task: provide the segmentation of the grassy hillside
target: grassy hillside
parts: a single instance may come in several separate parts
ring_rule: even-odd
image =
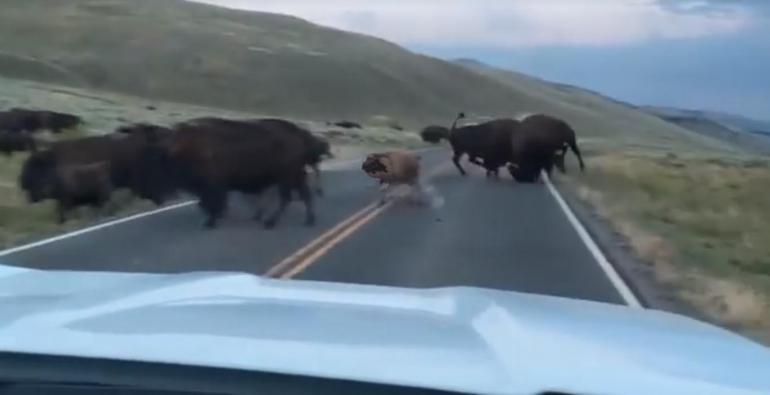
[[[681,143],[688,148],[727,149],[723,146],[600,95],[474,64],[447,62],[413,53],[380,39],[322,27],[293,17],[225,9],[181,0],[73,0],[62,3],[43,0],[3,0],[0,16],[0,75],[52,82],[91,89],[108,90],[142,97],[308,119],[352,118],[363,122],[383,114],[414,128],[429,122],[449,123],[458,110],[485,117],[508,116],[525,112],[544,112],[561,116],[574,124],[581,136],[624,146],[633,145],[667,147]]]
[[[515,92],[456,65],[409,52],[398,46],[379,39],[322,27],[288,16],[231,10],[179,0],[78,0],[55,2],[44,0],[3,0],[0,16],[0,75],[113,91],[146,97],[305,118],[351,118],[363,120],[380,114],[402,118],[406,122],[448,121],[458,110],[465,110],[495,115],[508,114],[520,99]]]
[[[674,108],[645,106],[639,109],[665,120],[703,135],[710,136],[725,141],[742,148],[749,152],[766,155],[770,153],[770,123],[736,115],[716,112],[678,109]]]

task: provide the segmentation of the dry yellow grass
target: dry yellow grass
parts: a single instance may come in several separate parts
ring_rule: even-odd
[[[682,298],[700,310],[717,323],[735,329],[759,339],[770,340],[770,163],[766,160],[698,155],[686,156],[649,152],[624,152],[618,151],[591,156],[587,173],[566,178],[574,187],[579,197],[593,206],[600,215],[610,220],[616,229],[626,238],[636,254],[651,265],[661,283],[673,286]]]

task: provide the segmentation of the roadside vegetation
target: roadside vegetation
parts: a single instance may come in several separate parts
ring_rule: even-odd
[[[588,172],[561,178],[602,217],[609,220],[641,259],[652,267],[660,284],[673,288],[680,298],[693,306],[716,323],[739,331],[758,340],[770,343],[770,221],[770,159],[756,157],[711,153],[686,154],[660,151],[610,150],[590,154]]]

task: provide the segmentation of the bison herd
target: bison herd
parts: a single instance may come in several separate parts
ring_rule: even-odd
[[[429,126],[420,133],[425,142],[438,143],[442,140],[448,140],[454,153],[453,158],[454,165],[463,176],[467,173],[460,163],[461,158],[467,155],[470,162],[485,168],[487,177],[498,177],[499,167],[507,166],[510,174],[518,182],[537,182],[543,170],[550,175],[555,165],[561,172],[566,172],[564,160],[567,151],[571,149],[578,159],[582,171],[584,167],[582,156],[576,142],[575,132],[566,122],[551,116],[539,114],[529,116],[520,121],[508,118],[491,120],[480,124],[457,127],[458,122],[466,116],[461,112],[449,129],[439,126]]]
[[[319,166],[322,160],[332,156],[329,142],[292,122],[281,119],[228,119],[212,117],[193,119],[167,127],[143,123],[121,126],[112,133],[54,142],[39,147],[31,136],[39,130],[48,129],[55,133],[82,123],[78,117],[54,112],[14,109],[0,114],[0,150],[7,152],[26,150],[31,152],[22,167],[18,183],[31,203],[49,199],[57,201],[59,222],[65,222],[69,211],[80,206],[102,207],[116,189],[126,189],[134,195],[160,205],[185,191],[197,198],[199,207],[205,215],[204,227],[214,228],[225,213],[228,193],[232,191],[258,196],[273,186],[278,190],[279,203],[266,217],[261,203],[255,207],[254,218],[269,228],[274,227],[293,198],[297,197],[305,204],[305,225],[315,224],[314,195],[322,195]],[[434,143],[448,139],[454,152],[453,162],[462,175],[467,174],[459,161],[466,154],[471,162],[485,168],[489,177],[497,177],[499,168],[506,166],[515,180],[522,182],[536,182],[542,170],[550,173],[554,165],[564,173],[564,156],[569,148],[577,155],[582,169],[584,165],[575,140],[575,133],[565,122],[545,115],[534,115],[523,120],[499,119],[480,124],[458,127],[458,122],[465,116],[461,113],[449,129],[438,126],[427,127],[421,133],[423,140]],[[362,171],[379,180],[385,190],[394,185],[408,185],[417,188],[430,198],[431,192],[420,183],[420,157],[408,150],[370,154],[362,165]]]
[[[295,192],[306,206],[305,224],[312,225],[315,221],[312,194],[321,194],[319,163],[331,154],[328,142],[294,123],[279,119],[234,120],[218,118],[199,118],[180,123],[168,128],[149,124],[124,125],[112,133],[50,143],[45,149],[34,150],[24,162],[18,182],[31,203],[52,199],[57,201],[60,222],[65,222],[68,210],[85,205],[99,207],[108,201],[114,189],[126,189],[139,197],[150,200],[159,205],[178,195],[181,190],[198,198],[198,205],[206,215],[205,227],[214,228],[225,212],[228,191],[257,195],[273,185],[279,190],[280,204],[263,222],[267,228],[275,226]],[[316,179],[316,188],[312,192],[308,181],[308,168]],[[257,207],[255,218],[262,218],[262,207]]]
[[[54,133],[59,133],[63,131],[77,126],[82,122],[80,118],[76,116],[68,114],[50,111],[33,110],[18,108],[14,108],[7,111],[0,112],[0,151],[7,156],[15,152],[28,151],[36,151],[38,146],[36,138],[32,135],[43,130],[48,130]]]

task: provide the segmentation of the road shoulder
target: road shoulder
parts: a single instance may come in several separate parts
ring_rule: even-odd
[[[705,317],[694,308],[677,296],[673,290],[667,288],[656,279],[652,267],[635,254],[626,238],[614,229],[613,225],[606,219],[600,216],[593,207],[579,199],[574,187],[567,183],[556,180],[553,184],[567,204],[614,268],[636,296],[644,307],[688,316],[705,321]]]

